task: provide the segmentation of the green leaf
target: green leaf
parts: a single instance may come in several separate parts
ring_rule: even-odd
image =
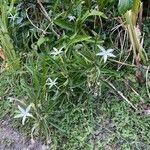
[[[44,42],[48,41],[48,38],[44,37],[40,37],[37,42],[37,45],[40,47]]]
[[[94,10],[88,11],[83,15],[83,16],[81,20],[84,22],[88,17],[93,16],[97,16],[102,17],[107,19],[107,17],[103,12],[99,11],[92,9]]]
[[[131,9],[133,5],[133,0],[119,0],[118,6],[118,10],[120,14],[124,14],[126,11]]]
[[[132,20],[133,24],[136,25],[137,20],[139,12],[140,6],[141,1],[139,0],[133,0],[132,13],[133,11]]]
[[[107,19],[106,15],[102,12],[95,10],[91,10],[88,16],[88,17],[91,16],[100,16]]]
[[[74,27],[73,23],[65,21],[65,20],[59,18],[59,19],[54,20],[54,23],[60,27],[67,30],[72,31],[74,31]]]
[[[76,43],[84,41],[89,41],[87,40],[91,39],[91,36],[83,35],[78,35],[70,37],[70,41],[68,45],[68,47]]]
[[[140,3],[142,1],[138,0],[133,0],[132,12],[136,13],[139,12],[139,9]]]

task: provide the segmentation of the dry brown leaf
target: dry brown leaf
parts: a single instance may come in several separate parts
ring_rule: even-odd
[[[4,61],[5,59],[4,53],[2,48],[0,48],[0,59],[1,57]]]

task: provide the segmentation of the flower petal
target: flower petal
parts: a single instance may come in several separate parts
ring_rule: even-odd
[[[105,64],[106,62],[108,57],[106,56],[108,55],[104,55],[103,57],[104,61]]]
[[[104,56],[106,54],[104,52],[100,52],[95,55],[99,56]]]
[[[25,110],[18,105],[18,109],[19,109],[21,113],[25,113]]]
[[[32,105],[30,104],[26,109],[26,113],[29,112]]]
[[[34,118],[33,117],[33,115],[29,113],[28,112],[26,116]]]
[[[110,53],[106,55],[109,57],[116,57],[114,54]]]
[[[99,45],[97,45],[100,50],[104,52],[106,52],[106,50],[104,49],[105,48]]]
[[[26,124],[25,123],[26,117],[25,115],[22,119],[22,125]]]
[[[108,49],[107,52],[109,53],[111,53],[115,50],[113,49]]]
[[[24,116],[22,114],[18,114],[13,117],[15,118],[19,118]]]
[[[65,47],[63,46],[58,50],[62,52],[62,49]]]
[[[56,53],[58,50],[58,49],[54,47],[53,48],[53,49]]]

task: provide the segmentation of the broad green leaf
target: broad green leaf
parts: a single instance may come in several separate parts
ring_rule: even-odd
[[[100,11],[94,10],[90,10],[92,11],[88,14],[88,18],[90,16],[100,16],[107,19],[106,15],[102,12]]]
[[[138,16],[140,5],[141,1],[140,3],[140,0],[133,0],[132,13],[133,11],[132,20],[133,24],[136,25],[136,23]]]
[[[107,19],[107,17],[103,12],[99,11],[92,9],[94,10],[88,11],[83,15],[83,16],[81,20],[84,22],[88,17],[93,16],[97,16],[102,17]]]
[[[83,35],[75,35],[77,36],[72,36],[70,39],[70,41],[68,45],[69,46],[79,42],[85,41],[89,41],[87,40],[91,39],[91,36]]]
[[[120,14],[124,14],[126,11],[131,9],[133,5],[133,0],[119,0],[118,7],[119,12]]]
[[[139,9],[140,3],[142,1],[138,0],[133,0],[132,12],[136,13],[136,15],[138,11],[139,13]]]
[[[54,20],[54,23],[60,27],[67,30],[72,31],[74,31],[74,27],[73,23],[65,21],[65,20],[59,18],[59,19]]]

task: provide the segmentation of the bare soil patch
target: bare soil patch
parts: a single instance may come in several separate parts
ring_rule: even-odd
[[[31,141],[26,137],[25,137],[16,130],[11,127],[9,121],[0,121],[0,150],[46,150],[46,148],[38,142],[37,141],[33,144],[31,144]]]

